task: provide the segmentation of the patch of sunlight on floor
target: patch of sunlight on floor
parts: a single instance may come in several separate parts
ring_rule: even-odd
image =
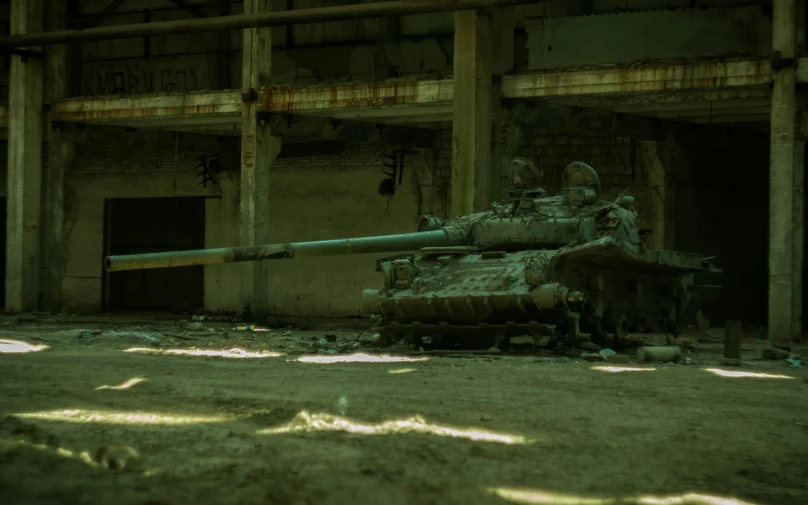
[[[124,390],[129,389],[139,384],[141,384],[147,381],[147,379],[142,377],[135,377],[130,379],[117,386],[103,385],[95,388],[96,391],[101,390]]]
[[[194,349],[165,349],[143,348],[129,348],[123,352],[129,352],[153,354],[185,355],[196,356],[218,357],[229,358],[260,358],[279,357],[284,355],[280,353],[267,351],[255,352],[249,352],[241,349],[235,348],[228,350]]]
[[[731,498],[727,498],[693,493],[689,493],[684,495],[664,497],[643,496],[627,503],[631,504],[635,503],[638,505],[756,505],[752,503]]]
[[[400,368],[398,369],[392,369],[387,372],[389,374],[399,374],[410,373],[416,371],[416,369],[414,368]]]
[[[0,441],[0,447],[6,447],[10,448],[23,447],[34,450],[45,452],[56,455],[63,458],[79,460],[91,466],[97,466],[87,451],[78,453],[59,447],[54,448],[43,444],[36,444],[24,441],[23,440],[17,441],[3,440],[5,441]]]
[[[0,339],[0,354],[25,353],[44,351],[45,350],[50,349],[50,346],[44,345],[34,345],[21,341],[4,339]]]
[[[65,410],[13,414],[21,418],[79,423],[121,424],[128,425],[182,425],[196,423],[212,423],[225,421],[230,418],[222,416],[209,416],[175,415],[160,413],[135,411],[129,412],[113,412],[97,410],[71,409]]]
[[[786,375],[768,374],[764,373],[752,372],[734,371],[712,368],[707,368],[702,370],[704,370],[722,377],[743,378],[761,378],[784,379],[794,379],[794,377]]]
[[[626,372],[635,372],[654,371],[657,369],[655,368],[625,367],[619,366],[593,366],[592,369],[600,371],[613,373]]]
[[[567,495],[536,490],[517,489],[498,487],[486,489],[491,493],[509,502],[526,505],[540,504],[557,505],[756,505],[751,503],[736,499],[719,497],[694,493],[673,496],[661,497],[646,495],[637,497],[615,498],[594,498],[571,495]]]
[[[259,430],[257,434],[278,434],[325,431],[338,431],[356,434],[375,435],[410,433],[421,433],[456,438],[462,438],[475,441],[499,443],[510,445],[532,443],[536,441],[524,437],[510,435],[489,431],[470,429],[461,429],[437,425],[426,422],[422,417],[418,416],[406,419],[388,421],[376,424],[364,424],[355,422],[343,417],[326,414],[311,414],[306,411],[302,411],[288,424],[275,428]]]
[[[322,355],[302,356],[296,360],[303,363],[351,363],[355,362],[370,363],[412,362],[425,361],[430,359],[427,357],[413,357],[401,356],[379,355],[373,355],[361,353],[356,353],[349,355]]]
[[[611,499],[588,498],[570,495],[565,495],[535,490],[526,490],[503,488],[488,488],[489,492],[509,502],[528,505],[535,504],[570,505],[603,505],[617,503],[615,500]]]

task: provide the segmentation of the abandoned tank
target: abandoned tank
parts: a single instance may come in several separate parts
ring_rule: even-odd
[[[428,215],[417,218],[414,233],[360,238],[108,257],[105,264],[108,271],[169,267],[316,256],[412,251],[376,261],[376,267],[383,277],[383,287],[362,292],[362,311],[379,319],[383,343],[405,338],[416,344],[437,347],[506,345],[511,337],[529,335],[538,343],[562,342],[572,344],[590,340],[603,345],[622,346],[629,342],[626,338],[631,333],[663,332],[675,337],[681,332],[683,312],[693,296],[694,273],[718,271],[701,254],[649,249],[641,238],[632,196],[621,195],[614,201],[600,201],[600,180],[594,169],[582,162],[573,162],[563,171],[561,194],[553,195],[529,185],[540,177],[532,163],[517,158],[511,166],[512,186],[506,201],[492,204],[486,211],[445,221]]]

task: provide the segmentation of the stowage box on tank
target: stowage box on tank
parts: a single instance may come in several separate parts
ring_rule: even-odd
[[[486,211],[445,221],[428,215],[417,218],[415,233],[373,237],[111,257],[106,258],[106,267],[110,271],[316,256],[411,251],[415,253],[377,260],[376,266],[383,277],[383,287],[362,292],[362,308],[365,313],[379,318],[383,340],[409,337],[416,343],[445,347],[460,344],[483,346],[506,343],[510,337],[528,335],[537,340],[563,340],[570,343],[592,340],[605,345],[620,345],[628,333],[661,331],[677,337],[682,327],[682,314],[693,295],[691,289],[695,272],[719,272],[700,254],[648,249],[639,234],[633,196],[621,195],[614,202],[600,200],[600,182],[597,174],[587,163],[573,162],[563,172],[561,194],[552,196],[541,189],[528,188],[536,179],[535,165],[517,158],[512,165],[512,188],[506,202],[492,204]]]

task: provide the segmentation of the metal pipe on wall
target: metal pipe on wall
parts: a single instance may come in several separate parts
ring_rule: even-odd
[[[537,3],[539,0],[401,0],[395,1],[284,11],[193,19],[140,24],[109,26],[78,30],[67,30],[7,36],[0,38],[0,51],[8,51],[15,48],[20,48],[69,43],[96,41],[212,31],[293,25],[311,23],[441,12],[500,7]]]

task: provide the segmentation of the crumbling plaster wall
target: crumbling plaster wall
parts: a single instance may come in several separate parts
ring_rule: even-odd
[[[583,1],[555,0],[517,8],[516,26],[515,68],[520,71],[583,64],[610,63],[653,58],[769,54],[771,20],[748,0],[650,0],[595,0]],[[372,81],[390,76],[441,75],[451,74],[453,53],[453,12],[402,16],[392,25],[375,19],[360,19],[272,28],[272,74],[274,83],[303,85],[353,81]],[[83,43],[80,47],[80,63],[72,80],[72,95],[139,94],[153,92],[177,92],[241,87],[242,33],[232,30],[227,36],[211,32]],[[103,26],[195,18],[170,0],[128,0],[99,24]],[[273,10],[298,9],[351,4],[351,0],[276,0],[272,2]],[[88,0],[80,3],[82,14],[98,13],[106,6],[105,0]],[[241,14],[242,1],[232,0],[228,13]],[[202,0],[184,0],[188,5],[203,5]],[[590,40],[610,40],[610,44],[589,44]],[[0,67],[0,99],[5,81]],[[217,14],[214,9],[206,8],[209,15]]]
[[[110,147],[79,145],[66,176],[65,201],[65,234],[67,255],[63,283],[65,311],[96,312],[103,308],[104,199],[191,196],[206,197],[205,247],[236,247],[239,243],[238,188],[238,160],[225,162],[226,172],[219,176],[217,185],[200,186],[195,169],[202,154],[217,154],[136,147]],[[431,172],[433,150],[425,150],[406,159],[403,183],[389,200],[378,193],[377,186],[383,176],[383,154],[391,152],[386,148],[349,144],[341,154],[280,158],[273,162],[269,196],[272,240],[277,242],[312,240],[409,232],[419,211],[445,215],[445,186]],[[359,314],[361,289],[377,286],[381,279],[375,271],[375,254],[351,257],[292,260],[273,263],[270,272],[271,310],[277,315],[346,316]],[[205,309],[216,312],[240,311],[242,307],[239,271],[230,264],[205,267]]]
[[[149,152],[139,148],[108,147],[77,145],[74,159],[65,176],[65,222],[66,260],[62,282],[64,310],[79,312],[97,312],[103,308],[102,297],[104,243],[105,200],[116,198],[142,198],[199,196],[217,198],[219,194],[216,187],[202,188],[192,168],[198,164],[199,153],[178,152],[168,149]],[[161,223],[153,223],[157,228]]]
[[[384,24],[375,19],[361,19],[272,28],[272,71],[274,83],[303,85],[332,82],[372,81],[380,77],[376,59],[377,48],[383,48],[385,58],[400,76],[448,72],[451,68],[453,13],[402,16],[393,34],[383,33]],[[85,43],[81,45],[81,62],[72,94],[81,96],[162,92],[183,92],[207,89],[238,88],[241,84],[242,32],[232,30],[226,38],[214,33],[185,34]],[[104,26],[194,18],[192,14],[167,0],[128,0],[99,25]],[[298,9],[351,4],[349,0],[293,0],[290,7]],[[98,12],[105,7],[105,2],[90,0],[81,4],[83,14]],[[229,13],[234,15],[242,13],[242,1],[231,1]],[[273,10],[287,10],[287,0],[272,1]],[[379,38],[390,39],[377,47]],[[192,0],[185,0],[188,5],[200,4]]]
[[[270,226],[273,242],[307,241],[413,232],[415,216],[434,202],[423,201],[419,188],[419,178],[424,177],[418,156],[406,157],[403,183],[392,197],[381,196],[376,189],[383,176],[383,154],[389,150],[353,145],[345,152],[338,155],[280,159],[273,164],[270,187]],[[391,254],[309,258],[277,261],[270,264],[270,307],[273,315],[344,316],[360,315],[361,292],[365,289],[381,287],[382,277],[375,269],[375,259],[396,253]]]
[[[759,6],[639,12],[607,15],[552,18],[540,17],[526,20],[528,59],[528,70],[535,70],[597,64],[620,63],[656,59],[740,56],[767,56],[771,51],[771,17]],[[608,40],[610,43],[586,44],[586,40]]]

